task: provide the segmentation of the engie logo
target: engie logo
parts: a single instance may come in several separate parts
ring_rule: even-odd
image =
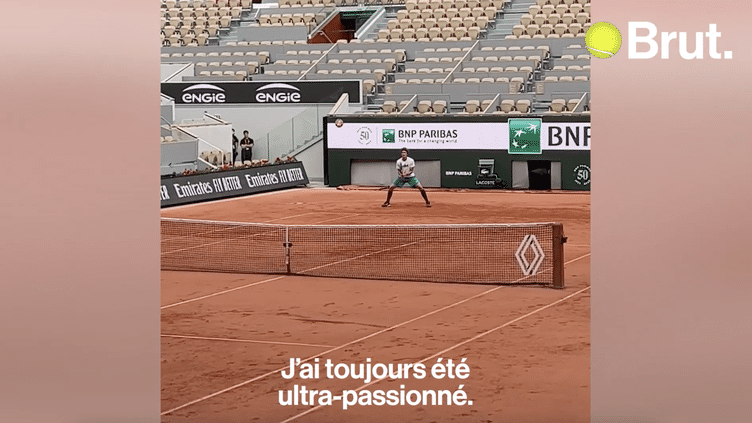
[[[185,103],[223,103],[226,101],[226,97],[222,88],[209,84],[197,84],[188,87],[183,90],[182,101]]]
[[[256,101],[262,103],[296,103],[301,101],[299,89],[291,85],[282,83],[274,83],[272,84],[268,84],[261,87],[256,90]]]
[[[541,119],[509,119],[509,154],[541,154]]]

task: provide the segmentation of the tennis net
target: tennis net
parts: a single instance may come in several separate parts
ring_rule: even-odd
[[[509,224],[380,225],[279,225],[161,218],[161,269],[167,270],[306,275],[310,276],[440,282],[504,284],[539,284],[560,288],[564,286],[563,267],[563,244],[566,240],[561,223]]]

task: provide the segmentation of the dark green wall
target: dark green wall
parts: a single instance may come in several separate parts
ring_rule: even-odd
[[[510,155],[504,150],[414,150],[410,151],[410,157],[416,160],[439,160],[441,164],[441,186],[447,188],[485,188],[476,184],[479,159],[494,159],[494,171],[504,183],[506,187],[510,188],[512,179],[512,161],[543,160],[549,160],[553,162],[561,162],[561,168],[562,190],[590,190],[590,184],[577,184],[576,179],[576,167],[583,165],[590,168],[590,151],[551,151],[533,155]],[[350,166],[353,159],[363,160],[388,161],[393,162],[399,158],[400,150],[336,150],[330,149],[328,159],[328,186],[350,185]],[[447,175],[447,171],[472,171],[472,176]],[[416,174],[420,179],[420,169],[416,169]]]

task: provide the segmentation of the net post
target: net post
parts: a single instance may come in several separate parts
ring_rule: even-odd
[[[563,224],[559,223],[555,223],[552,228],[553,230],[553,278],[552,282],[554,288],[562,289],[565,287],[564,278],[564,256],[563,245],[566,241],[566,237],[564,235]]]

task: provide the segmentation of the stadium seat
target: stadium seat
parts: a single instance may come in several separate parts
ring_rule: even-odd
[[[499,106],[497,106],[497,110],[502,112],[507,113],[511,112],[515,110],[514,100],[509,99],[505,99],[501,101]]]
[[[529,111],[531,102],[530,101],[530,100],[525,99],[521,99],[516,102],[516,110],[520,111],[522,113],[526,113]]]
[[[563,99],[553,99],[549,107],[549,110],[557,113],[561,113],[561,112],[566,110],[566,101]]]
[[[420,113],[425,113],[431,111],[432,111],[432,105],[431,101],[427,100],[421,100],[423,101],[419,101],[417,107],[417,111]]]
[[[363,81],[363,85],[364,89],[367,94],[371,94],[375,91],[376,81],[372,79],[364,79]]]
[[[467,101],[464,107],[464,111],[467,113],[473,113],[477,112],[480,108],[480,102],[477,100],[467,100]]]
[[[577,106],[579,104],[580,100],[579,98],[572,98],[574,99],[569,99],[567,102],[567,109],[570,111],[574,111],[574,110]]]
[[[481,111],[485,112],[487,109],[490,113],[490,110],[488,110],[494,101],[493,99],[485,99],[487,100],[483,100],[480,104],[480,111]]]

